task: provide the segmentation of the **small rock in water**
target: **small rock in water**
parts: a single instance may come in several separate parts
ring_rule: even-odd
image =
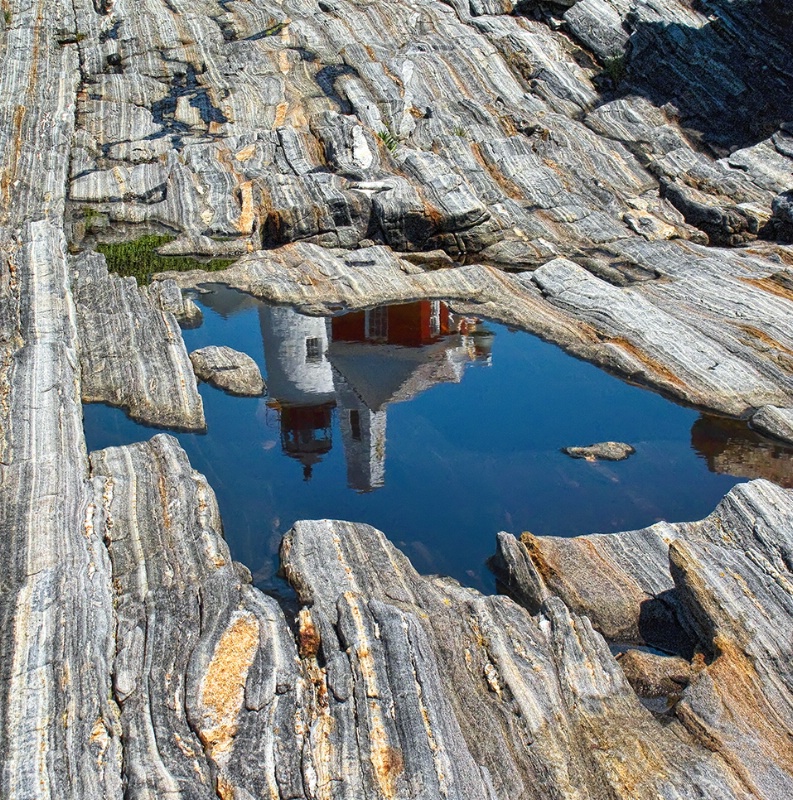
[[[581,447],[568,447],[562,448],[562,452],[574,458],[586,459],[590,461],[601,460],[619,461],[624,460],[635,453],[635,448],[628,444],[620,442],[609,441]]]
[[[263,394],[266,388],[259,369],[254,360],[246,354],[225,346],[210,346],[191,352],[190,357],[195,373],[198,378],[232,394],[244,396],[258,396]]]

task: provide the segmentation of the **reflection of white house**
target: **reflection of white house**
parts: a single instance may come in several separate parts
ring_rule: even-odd
[[[261,305],[259,313],[268,378],[269,395],[282,404],[311,405],[335,400],[333,377],[331,367],[324,355],[328,345],[326,318],[305,316],[289,308],[276,307]]]
[[[332,411],[336,403],[332,369],[325,356],[327,348],[327,326],[324,318],[301,315],[292,309],[261,305],[259,315],[267,371],[269,404],[279,411],[282,447],[285,453],[303,463],[305,479],[311,478],[312,467],[332,448]]]
[[[285,308],[262,307],[260,317],[268,377],[269,405],[279,410],[283,451],[302,462],[307,480],[315,463],[331,449],[332,409],[337,408],[347,467],[348,485],[358,491],[370,491],[384,485],[386,441],[386,405],[409,400],[435,384],[461,381],[466,362],[488,360],[492,334],[481,335],[474,345],[468,319],[455,323],[444,302],[422,301],[352,313],[326,320],[304,316]]]

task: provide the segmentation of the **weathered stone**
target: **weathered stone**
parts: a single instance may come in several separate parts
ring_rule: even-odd
[[[411,797],[409,778],[420,773],[434,797],[449,792],[449,796],[504,797],[615,796],[619,797],[694,796],[706,786],[727,797],[748,796],[738,782],[707,749],[680,738],[643,708],[611,654],[586,619],[572,614],[554,597],[533,618],[503,597],[483,597],[452,582],[418,576],[404,557],[371,527],[347,523],[322,521],[298,523],[284,541],[281,558],[302,602],[310,604],[312,649],[327,666],[328,712],[333,720],[327,777],[353,787],[357,772],[343,758],[343,737],[357,719],[376,766],[389,753],[385,774],[395,796]],[[425,736],[437,719],[446,719],[446,731],[437,748],[427,749]],[[427,710],[424,725],[417,728],[408,721],[409,710],[419,698]],[[445,752],[459,754],[441,771],[432,766]],[[485,783],[470,769],[479,763]],[[464,769],[468,783],[459,783]],[[548,725],[550,718],[564,721]]]
[[[615,286],[567,259],[552,259],[533,272],[508,275],[493,267],[474,265],[442,270],[422,269],[381,245],[352,251],[333,251],[302,243],[244,257],[219,276],[224,283],[276,303],[295,305],[311,313],[331,313],[340,306],[355,308],[424,298],[443,299],[471,304],[486,316],[543,336],[579,356],[656,387],[692,403],[737,416],[764,405],[793,406],[793,365],[787,352],[793,351],[793,331],[789,324],[791,305],[786,289],[768,263],[743,257],[729,260],[713,258],[705,247],[645,241],[620,248],[626,258],[635,274],[665,278]],[[218,273],[163,273],[185,288],[218,279]]]
[[[203,321],[203,315],[200,309],[193,300],[186,298],[175,282],[166,280],[156,282],[148,286],[145,290],[164,312],[173,314],[182,329],[199,328]]]
[[[286,562],[304,603],[294,636],[276,604],[249,586],[224,549],[212,493],[170,438],[94,455],[90,481],[81,426],[80,395],[120,403],[147,422],[200,428],[200,400],[174,317],[195,314],[168,283],[145,291],[104,274],[92,256],[77,258],[77,281],[70,285],[63,214],[69,194],[77,240],[92,216],[106,228],[122,221],[179,234],[172,247],[208,255],[251,253],[229,275],[229,284],[315,311],[431,296],[545,336],[571,352],[696,405],[747,418],[774,436],[785,435],[793,406],[790,247],[750,241],[757,236],[789,242],[791,17],[783,2],[580,0],[558,21],[539,3],[520,4],[517,15],[502,0],[417,0],[409,4],[339,0],[239,3],[174,0],[54,3],[7,4],[0,37],[0,523],[9,565],[0,587],[0,746],[4,755],[0,794],[11,797],[361,797],[612,798],[787,797],[791,789],[790,604],[790,496],[764,482],[734,491],[708,521],[566,543],[501,538],[508,584],[536,613],[416,572],[372,529],[338,523],[303,523],[291,536]],[[594,626],[609,636],[701,653],[675,714],[661,724],[642,706]],[[441,248],[453,262],[403,260],[386,247],[358,247],[366,241],[404,252]],[[540,269],[532,276],[472,264],[479,253],[483,262]]]
[[[245,792],[249,797],[266,797],[275,787],[284,797],[305,798],[300,771],[311,764],[311,756],[303,753],[312,711],[309,688],[298,661],[295,644],[278,604],[249,585],[250,575],[233,563],[224,540],[214,494],[202,476],[193,471],[175,439],[161,434],[147,443],[100,451],[91,455],[93,481],[101,500],[96,509],[96,526],[106,540],[111,563],[115,617],[113,675],[113,695],[120,708],[120,731],[124,746],[123,780],[128,796],[159,797],[170,795],[176,785],[184,797],[208,798]]]
[[[764,406],[754,413],[751,419],[751,425],[758,430],[777,439],[793,443],[793,408],[781,408],[773,406]]]
[[[256,362],[248,355],[225,346],[209,346],[190,352],[190,359],[197,377],[231,394],[243,396],[259,396],[265,392],[265,385]]]
[[[73,290],[80,336],[81,391],[84,402],[104,402],[125,408],[132,418],[155,425],[188,430],[203,430],[205,426],[202,403],[177,321],[171,312],[162,306],[163,290],[156,290],[151,294],[138,288],[135,279],[109,275],[103,255],[87,252],[73,259]]]
[[[571,446],[562,448],[562,452],[574,458],[592,461],[601,460],[618,461],[625,460],[636,452],[634,447],[625,443],[609,441],[586,446]]]
[[[617,655],[617,660],[627,679],[638,695],[644,698],[666,698],[675,702],[691,680],[694,670],[689,662],[679,657],[670,657],[633,649],[630,649]]]
[[[793,551],[793,505],[791,493],[763,480],[735,487],[708,518],[698,523],[659,524],[643,531],[607,536],[591,536],[568,540],[525,538],[523,546],[506,534],[499,535],[499,554],[496,561],[507,585],[531,607],[556,595],[587,616],[608,637],[620,638],[624,630],[641,632],[645,641],[656,639],[659,628],[654,620],[642,630],[645,605],[662,601],[671,617],[693,638],[701,659],[674,712],[692,736],[738,768],[754,796],[771,798],[786,795],[793,785],[793,769],[788,742],[793,726],[793,701],[790,639],[778,634],[793,614],[791,567]],[[676,649],[687,642],[681,634]]]

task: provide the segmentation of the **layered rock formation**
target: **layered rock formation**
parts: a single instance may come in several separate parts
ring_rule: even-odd
[[[702,645],[715,643],[723,661],[689,667],[691,683],[675,710],[682,723],[658,720],[642,705],[604,641],[588,620],[546,592],[533,616],[505,597],[485,597],[445,579],[421,577],[381,533],[365,525],[326,521],[298,523],[282,544],[283,565],[302,606],[292,633],[280,606],[250,586],[247,571],[232,562],[219,532],[220,522],[211,488],[191,467],[174,439],[159,435],[149,443],[95,453],[91,461],[98,503],[93,517],[110,554],[117,620],[113,686],[124,750],[123,779],[131,796],[162,796],[178,786],[183,796],[252,796],[412,798],[699,797],[779,797],[793,782],[782,748],[785,727],[770,737],[770,728],[786,718],[785,667],[774,664],[765,634],[724,625],[739,608],[710,602],[701,606],[694,633]],[[747,543],[750,511],[762,513],[764,526],[753,538],[780,546],[788,533],[790,497],[762,482],[734,492],[719,510],[723,534]],[[773,717],[753,736],[760,749],[749,758],[735,753],[735,731],[702,716],[714,698],[744,712],[741,731],[757,724],[764,692],[780,692]],[[694,532],[714,524],[679,526],[687,538],[676,543],[673,569],[705,599],[719,577],[682,557],[695,547]],[[766,588],[762,600],[786,603],[784,580]],[[757,671],[731,675],[741,665],[741,652]],[[730,697],[733,686],[757,691]],[[745,683],[722,682],[719,670]],[[751,602],[732,591],[724,600]],[[586,608],[599,628],[598,607]]]
[[[665,523],[631,533],[570,539],[546,539],[525,534],[520,543],[508,534],[500,534],[497,563],[503,579],[527,607],[538,607],[550,597],[560,598],[577,613],[586,615],[596,629],[613,639],[683,649],[692,641],[702,659],[675,708],[675,715],[689,731],[740,772],[746,788],[755,796],[780,797],[790,793],[793,776],[790,742],[793,735],[793,707],[790,638],[779,631],[788,627],[793,603],[793,584],[790,579],[793,548],[793,520],[790,493],[764,480],[734,488],[709,518],[697,523],[669,525]]]
[[[151,292],[139,291],[135,279],[109,275],[102,255],[86,254],[74,259],[72,292],[77,310],[82,398],[84,402],[104,402],[125,408],[134,420],[175,429],[204,430],[206,426],[201,398],[176,317],[168,308],[168,284]],[[190,308],[174,306],[185,317],[190,318]]]
[[[793,85],[793,62],[777,5],[712,0],[702,9],[682,0],[649,4],[610,0],[579,0],[557,19],[536,4],[419,1],[411,5],[337,1],[317,9],[313,0],[233,6],[211,2],[143,5],[119,0],[99,14],[79,16],[82,75],[70,189],[76,233],[100,221],[169,226],[182,234],[168,252],[226,255],[256,251],[223,280],[282,302],[370,304],[391,297],[441,295],[489,303],[494,317],[517,316],[520,324],[591,360],[701,406],[746,418],[762,406],[793,408],[790,249],[756,242],[760,236],[785,241],[785,196],[793,177],[788,114]],[[388,291],[403,276],[369,268],[396,262],[391,251],[420,251],[440,247],[455,258],[537,270],[536,275],[477,289],[459,269],[442,277],[420,275],[437,264],[420,265],[410,286]],[[706,246],[755,243],[751,250],[717,251]],[[765,411],[757,426],[790,440],[789,425],[762,428]],[[355,249],[373,242],[388,249],[357,255]],[[527,287],[537,300],[521,315]],[[346,248],[333,255],[309,246]],[[300,241],[297,253],[282,247]]]
[[[204,421],[178,323],[196,315],[167,284],[146,291],[107,275],[100,257],[67,253],[116,224],[177,232],[171,252],[245,256],[223,278],[232,286],[315,311],[438,296],[550,338],[576,354],[701,406],[754,419],[758,429],[789,440],[793,338],[789,195],[791,174],[789,13],[781,2],[582,0],[560,4],[558,18],[541,4],[472,0],[384,3],[373,0],[18,2],[4,2],[0,47],[0,517],[8,561],[0,587],[0,794],[15,798],[226,797],[488,797],[783,797],[791,794],[790,559],[791,495],[764,483],[735,491],[706,522],[570,543],[500,540],[512,590],[528,607],[419,575],[375,530],[346,523],[300,523],[284,546],[284,562],[302,605],[298,624],[230,562],[211,490],[169,438],[86,456],[80,398],[117,403],[145,422],[198,430]],[[659,642],[682,652],[689,667],[651,668],[638,656],[622,656],[634,686],[690,683],[663,722],[642,706],[599,631],[622,640]],[[566,562],[566,577],[543,567],[553,556]]]

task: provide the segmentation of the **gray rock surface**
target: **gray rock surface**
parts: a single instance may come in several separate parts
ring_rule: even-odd
[[[139,289],[134,278],[122,278],[109,274],[103,256],[93,253],[84,253],[73,260],[72,287],[78,322],[82,397],[84,402],[104,402],[125,408],[132,418],[152,425],[187,430],[204,430],[206,426],[201,398],[177,321],[170,311],[164,310],[162,300],[168,288],[150,294]]]
[[[574,458],[593,461],[600,460],[619,461],[627,459],[636,452],[634,447],[626,443],[609,441],[585,446],[571,446],[562,448],[562,452]]]
[[[190,360],[197,377],[231,394],[243,396],[261,396],[265,390],[265,385],[256,362],[248,355],[225,346],[209,346],[190,352]]]
[[[182,329],[189,329],[200,327],[203,322],[203,315],[200,309],[193,300],[186,298],[175,282],[165,280],[156,282],[145,288],[145,293],[165,312],[169,312],[173,314]]]
[[[684,652],[692,639],[697,654],[696,669],[675,710],[675,715],[695,738],[719,752],[727,763],[740,766],[753,795],[764,797],[786,796],[793,785],[793,770],[788,743],[793,726],[790,637],[779,635],[793,609],[790,557],[793,552],[793,509],[790,492],[763,480],[734,487],[710,517],[696,523],[659,524],[642,531],[606,536],[590,536],[567,540],[525,536],[520,543],[507,534],[499,534],[498,567],[505,582],[529,608],[556,596],[584,615],[609,639],[642,640]],[[675,621],[680,631],[676,640],[672,634]]]
[[[751,421],[751,426],[765,434],[784,441],[793,441],[793,409],[787,408],[780,408],[773,406],[764,406],[753,414]]]
[[[339,306],[353,308],[424,298],[443,298],[459,304],[467,303],[480,314],[535,333],[582,357],[692,403],[738,417],[767,403],[790,409],[793,405],[791,304],[787,295],[785,271],[748,252],[737,256],[725,251],[716,256],[703,246],[648,243],[625,245],[625,258],[663,279],[617,286],[568,259],[553,259],[531,273],[507,274],[492,266],[473,265],[446,269],[424,269],[380,245],[352,251],[331,250],[304,242],[246,256],[221,274],[223,283],[274,302],[294,305],[310,313],[330,313]],[[162,273],[186,288],[217,279],[215,272]]]
[[[5,551],[0,590],[0,744],[3,755],[0,790],[3,797],[121,798],[119,712],[111,693],[113,612],[107,553],[92,521],[95,498],[89,481],[81,420],[77,326],[71,295],[63,217],[70,148],[74,132],[75,98],[80,78],[77,47],[58,43],[58,31],[73,18],[73,7],[57,1],[14,5],[0,35],[0,522]]]
[[[289,578],[309,608],[322,662],[327,665],[329,712],[336,721],[331,749],[330,776],[351,784],[357,774],[338,760],[346,750],[338,741],[356,720],[366,737],[363,741],[400,754],[391,784],[394,796],[411,798],[411,777],[423,773],[425,785],[433,786],[441,775],[467,797],[595,797],[600,792],[616,797],[695,796],[707,788],[726,797],[747,796],[745,791],[714,754],[659,724],[639,702],[604,643],[585,618],[572,615],[557,599],[550,599],[533,618],[504,597],[484,597],[442,579],[421,578],[381,534],[368,526],[321,521],[298,523],[282,544],[282,558]],[[446,720],[446,736],[436,736],[437,748],[424,744],[438,713]],[[447,737],[454,731],[454,750],[470,757],[455,759],[441,771],[431,763],[454,751]],[[471,771],[460,785],[461,771],[471,769],[471,756],[491,785],[489,793]],[[405,712],[424,704],[424,726],[410,724]],[[428,796],[444,796],[436,787]],[[546,724],[555,717],[561,724]]]
[[[194,314],[169,284],[144,291],[105,274],[98,259],[66,256],[95,219],[179,234],[177,249],[249,254],[230,272],[229,284],[312,310],[439,296],[556,341],[569,351],[705,408],[756,418],[774,436],[793,408],[788,192],[790,188],[790,11],[782,2],[582,0],[557,21],[539,4],[521,4],[530,17],[497,0],[418,0],[409,4],[329,0],[42,2],[4,4],[0,43],[0,521],[8,561],[0,585],[0,795],[19,798],[247,797],[754,798],[773,800],[791,795],[791,776],[790,495],[762,481],[734,491],[707,521],[567,543],[501,538],[510,585],[532,610],[415,573],[403,557],[374,530],[346,523],[302,523],[289,537],[284,559],[303,605],[295,633],[278,604],[251,588],[223,545],[213,493],[170,438],[94,455],[91,475],[81,425],[81,396],[120,404],[147,422],[200,429],[200,401],[176,320]],[[695,673],[670,717],[661,723],[641,704],[597,629],[610,637],[696,648]],[[461,267],[401,259],[399,252],[440,249]]]
[[[179,790],[179,796],[197,798],[232,797],[243,791],[251,797],[271,797],[273,789],[284,797],[305,798],[302,768],[311,769],[311,753],[304,753],[312,708],[310,687],[299,663],[295,642],[278,603],[251,587],[249,572],[231,560],[222,533],[215,496],[204,477],[193,471],[175,439],[161,434],[147,443],[101,451],[91,455],[92,478],[101,499],[96,508],[96,527],[105,538],[111,566],[115,625],[113,635],[113,699],[120,709],[119,731],[124,745],[123,779],[128,797],[167,797]]]

